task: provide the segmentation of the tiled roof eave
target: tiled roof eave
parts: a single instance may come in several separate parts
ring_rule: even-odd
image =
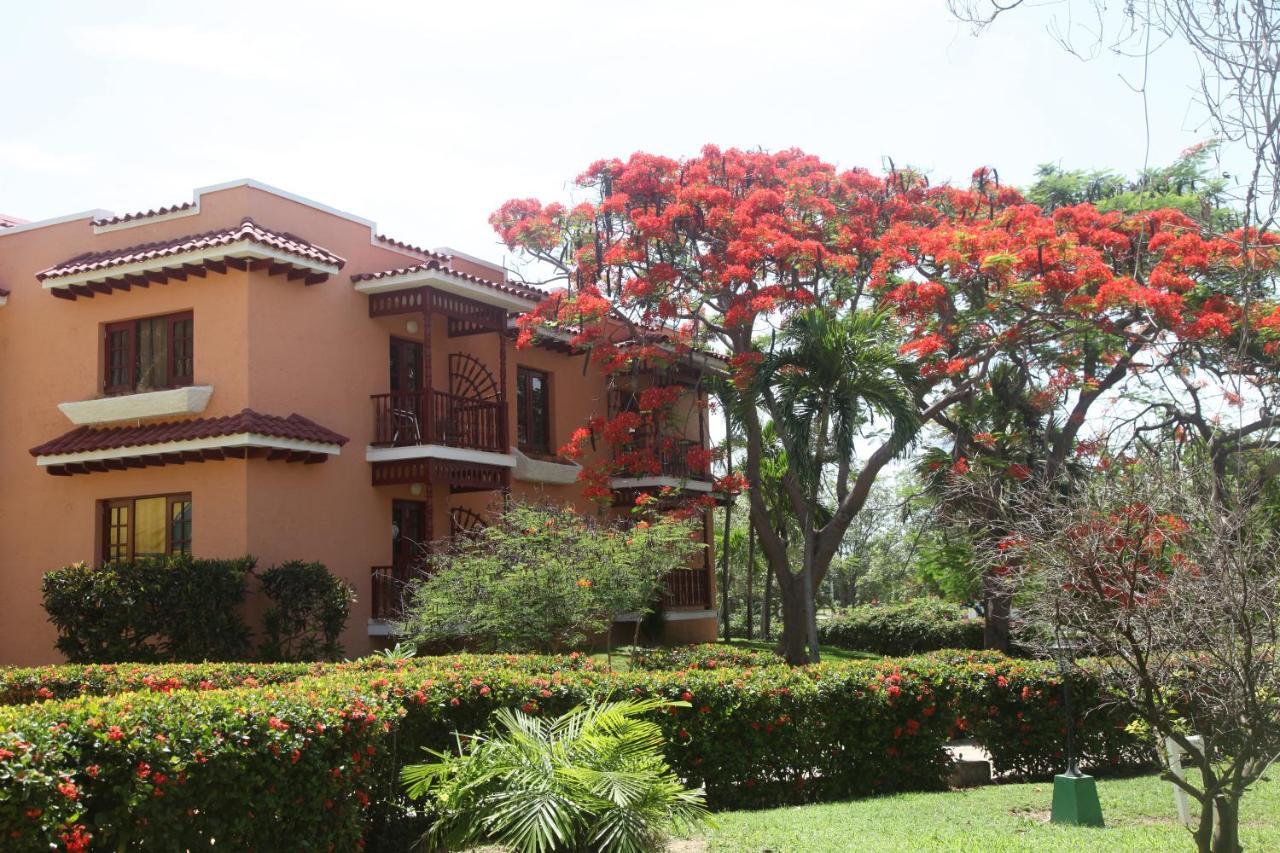
[[[189,267],[221,262],[227,259],[273,261],[307,270],[312,274],[328,277],[337,274],[341,270],[341,265],[321,263],[269,247],[247,239],[223,245],[194,249],[137,261],[132,263],[97,268],[75,273],[44,277],[41,284],[47,291],[142,276],[152,273],[165,273],[190,272]]]
[[[265,415],[246,409],[236,415],[127,427],[94,428],[82,426],[30,450],[38,466],[50,474],[61,476],[175,464],[200,463],[211,460],[256,458],[313,464],[338,455],[347,438],[296,414],[285,417]]]
[[[422,286],[443,286],[449,288],[457,288],[457,292],[514,311],[527,311],[544,298],[544,293],[525,286],[494,281],[451,269],[433,260],[422,264],[371,273],[359,273],[351,277],[357,291],[368,293],[392,291]]]
[[[245,408],[237,414],[211,418],[197,418],[129,426],[81,426],[33,448],[29,452],[38,458],[90,453],[125,452],[141,447],[151,448],[180,443],[216,439],[223,440],[230,436],[239,436],[242,443],[249,440],[244,436],[300,442],[311,445],[340,447],[348,441],[346,437],[297,414],[284,417],[264,414]]]
[[[204,277],[209,270],[221,273],[228,267],[266,269],[269,275],[286,274],[289,279],[304,279],[308,285],[318,283],[336,274],[345,264],[346,260],[324,248],[288,234],[266,229],[246,217],[239,226],[157,242],[79,255],[36,274],[44,287],[56,295],[71,299],[156,283],[165,284],[171,279],[185,280],[189,275]]]
[[[247,432],[234,434],[139,445],[130,445],[92,450],[36,455],[37,466],[45,466],[90,460],[125,459],[145,456],[170,454],[197,450],[239,448],[273,448],[331,455],[339,455],[341,445],[335,442],[310,441]]]

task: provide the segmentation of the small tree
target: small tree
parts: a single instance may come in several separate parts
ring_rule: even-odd
[[[1163,743],[1168,738],[1186,752],[1200,779],[1183,779],[1166,768],[1164,777],[1200,803],[1202,813],[1194,834],[1199,850],[1232,853],[1240,849],[1238,835],[1240,798],[1280,754],[1280,576],[1275,569],[1280,547],[1276,510],[1234,476],[1225,487],[1210,465],[1152,459],[1121,465],[1077,483],[1069,499],[1054,498],[1054,490],[1030,489],[1010,503],[1013,532],[985,555],[1015,594],[1024,619],[1022,643],[1047,653],[1065,635],[1081,645],[1081,652],[1099,656],[1138,717]],[[1204,752],[1194,749],[1188,737],[1203,735]]]
[[[581,647],[607,631],[618,613],[635,613],[642,616],[653,608],[666,573],[688,566],[695,551],[703,546],[693,540],[691,527],[672,517],[648,520],[640,515],[610,523],[598,521],[565,507],[515,503],[486,527],[469,536],[455,538],[448,547],[424,557],[424,580],[409,592],[404,632],[418,643],[460,642],[484,650],[556,652]]]
[[[331,573],[322,563],[314,562],[290,561],[266,570],[260,578],[264,593],[272,603],[264,615],[265,639],[261,649],[263,659],[281,661],[335,660],[341,655],[342,649],[338,639],[347,621],[355,595],[351,586]]]

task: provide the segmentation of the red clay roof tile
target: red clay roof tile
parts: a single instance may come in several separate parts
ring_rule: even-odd
[[[341,268],[346,260],[328,250],[290,234],[270,230],[256,224],[246,217],[239,226],[163,241],[104,251],[84,253],[38,273],[36,277],[42,280],[62,277],[172,256],[198,250],[219,247],[246,240],[312,261]]]
[[[395,239],[383,234],[377,234],[376,239],[395,248],[424,256],[426,258],[435,258],[447,263],[450,259],[449,255],[432,250],[427,249]]]
[[[522,298],[539,301],[545,297],[544,292],[513,282],[499,282],[477,276],[454,269],[441,260],[433,258],[420,264],[370,273],[360,273],[352,275],[352,282],[378,280],[413,273],[431,270],[439,270],[462,279]]]
[[[98,226],[113,225],[142,219],[161,216],[193,209],[195,206],[194,202],[183,202],[183,203],[170,206],[163,206],[156,209],[128,213],[107,218],[94,219],[91,225]]]
[[[48,456],[191,440],[249,433],[267,436],[341,446],[347,442],[347,438],[295,413],[285,417],[263,414],[247,408],[235,415],[132,426],[101,427],[81,426],[29,450],[33,456]]]

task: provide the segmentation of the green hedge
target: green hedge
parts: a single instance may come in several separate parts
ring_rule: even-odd
[[[774,652],[757,650],[716,643],[706,644],[637,649],[629,658],[632,668],[647,670],[713,669],[722,668],[742,668],[777,665],[783,662],[782,658]]]
[[[374,656],[348,662],[272,663],[231,662],[192,664],[69,664],[34,667],[0,667],[0,706],[25,704],[38,701],[141,692],[171,693],[177,690],[206,690],[262,686],[292,682],[303,677],[402,669],[411,661]],[[450,661],[466,661],[468,667],[518,668],[527,671],[543,673],[565,670],[593,670],[597,668],[591,657],[574,654],[562,656],[508,655],[462,655],[453,656]]]
[[[960,607],[937,599],[919,598],[898,604],[864,605],[843,610],[819,625],[819,643],[837,647],[888,655],[907,655],[943,649],[981,649],[983,645],[984,624],[982,619],[963,619]]]
[[[0,709],[0,837],[12,851],[43,850],[90,833],[95,849],[198,849],[216,839],[220,849],[352,849],[382,830],[370,814],[388,815],[399,797],[394,772],[404,763],[421,759],[420,747],[448,748],[454,731],[481,730],[499,705],[556,715],[593,696],[656,695],[691,703],[662,717],[669,762],[693,785],[704,785],[713,808],[767,806],[904,790],[944,787],[948,763],[942,744],[958,732],[974,735],[992,752],[997,772],[1044,773],[1061,767],[1062,720],[1057,698],[1062,688],[1052,666],[989,655],[940,654],[896,661],[836,663],[804,668],[778,666],[614,673],[593,670],[585,660],[470,656],[352,665],[278,684],[249,688],[136,692]],[[1148,758],[1145,746],[1124,730],[1128,719],[1103,694],[1101,679],[1085,671],[1074,683],[1085,762],[1095,766],[1132,764]]]
[[[238,614],[255,561],[250,556],[237,559],[197,559],[180,554],[95,567],[82,563],[45,573],[42,582],[43,606],[58,631],[57,648],[72,662],[237,660],[248,656],[249,629]]]

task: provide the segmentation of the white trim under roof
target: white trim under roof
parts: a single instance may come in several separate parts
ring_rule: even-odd
[[[433,444],[393,447],[380,447],[368,446],[366,450],[366,462],[380,462],[401,461],[417,459],[437,459],[510,468],[516,467],[516,458],[510,454]]]
[[[658,488],[671,488],[710,493],[713,489],[713,485],[710,481],[691,479],[681,479],[670,476],[655,476],[651,477],[610,478],[610,488],[615,489]]]
[[[563,463],[529,457],[517,448],[512,448],[512,454],[516,461],[512,478],[522,481],[564,485],[576,482],[583,467],[575,462]]]
[[[395,630],[398,624],[392,620],[369,618],[367,624],[367,636],[374,637],[380,637],[397,636],[398,632]]]
[[[99,424],[146,419],[167,416],[198,414],[204,411],[213,392],[212,385],[198,385],[170,389],[68,402],[58,404],[59,410],[75,425]]]
[[[8,292],[0,292],[0,306],[6,305],[8,300]]]
[[[47,278],[41,283],[45,290],[65,289],[74,285],[105,281],[130,275],[171,268],[180,268],[185,264],[198,264],[207,261],[218,261],[226,257],[271,260],[335,277],[340,270],[338,266],[319,262],[302,256],[274,249],[252,240],[244,239],[229,244],[157,257],[128,264],[104,267],[81,273]]]
[[[490,286],[479,284],[450,271],[438,269],[422,269],[374,279],[361,280],[354,285],[358,292],[369,294],[407,290],[425,286],[514,312],[526,312],[537,306],[537,300],[523,298]]]
[[[36,456],[36,464],[41,467],[118,459],[212,449],[263,448],[322,454],[336,456],[340,454],[340,445],[262,435],[255,433],[246,432],[230,435],[96,450]]]
[[[664,621],[680,621],[698,619],[709,619],[714,618],[718,620],[719,615],[717,610],[704,609],[692,610],[679,610],[665,609],[659,614]],[[614,622],[634,622],[641,621],[641,614],[634,612],[628,612],[615,615]]]

